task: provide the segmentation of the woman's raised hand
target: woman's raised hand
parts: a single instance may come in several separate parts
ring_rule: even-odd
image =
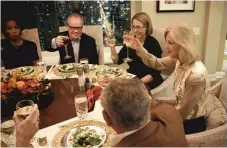
[[[133,39],[132,43],[128,45],[128,47],[137,51],[138,52],[140,52],[141,51],[143,47],[139,40],[138,39],[138,38],[133,37]]]
[[[107,46],[110,47],[114,47],[116,43],[116,39],[114,38],[106,38],[105,41]]]

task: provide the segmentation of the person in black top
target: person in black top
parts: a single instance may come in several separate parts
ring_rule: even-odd
[[[25,40],[22,38],[21,37],[22,32],[21,29],[17,23],[14,19],[8,19],[10,20],[6,21],[5,25],[3,28],[3,34],[5,35],[6,39],[2,39],[1,42],[1,60],[3,67],[4,65],[6,69],[11,69],[23,66],[33,66],[37,65],[39,58],[37,51],[37,47],[35,43],[27,40]]]
[[[82,33],[83,23],[83,17],[77,13],[73,13],[68,17],[67,22],[67,31],[58,33],[57,37],[52,39],[52,40],[51,46],[53,47],[47,50],[53,52],[58,50],[60,55],[60,64],[79,62],[80,58],[87,58],[90,64],[99,64],[99,61],[98,54],[96,46],[95,39],[89,36],[84,33]],[[67,46],[67,51],[70,58],[66,58],[67,53],[66,53],[63,40],[67,36],[70,40]]]
[[[150,36],[152,34],[153,30],[153,29],[150,17],[146,13],[142,12],[133,16],[132,21],[132,25],[131,27],[135,37],[138,38],[141,43],[149,53],[151,53],[156,56],[160,58],[162,53],[162,50],[158,42],[154,37]],[[160,74],[160,71],[156,70],[145,65],[142,61],[140,57],[136,54],[135,50],[133,50],[129,48],[128,53],[129,51],[129,57],[134,61],[128,62],[129,68],[127,71],[130,73],[137,75],[137,77],[141,79],[150,89],[152,89],[160,85],[163,81],[163,80]],[[106,40],[106,44],[110,46],[111,48],[111,55],[112,59],[115,64],[120,64],[124,62],[124,60],[123,59],[127,57],[127,48],[125,44],[118,54],[117,53],[115,47],[111,47],[111,45],[115,44],[115,40]]]

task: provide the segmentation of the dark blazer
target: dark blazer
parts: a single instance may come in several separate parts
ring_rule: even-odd
[[[89,60],[89,64],[98,64],[99,62],[98,54],[96,46],[95,39],[89,36],[84,33],[82,33],[80,41],[79,50],[78,62],[81,58],[87,58]],[[65,47],[64,46],[60,47],[58,47],[55,49],[51,48],[47,50],[53,52],[58,50],[60,55],[60,64],[71,63],[75,63],[75,59],[73,49],[72,44],[70,41],[67,47],[69,55],[73,57],[69,59],[64,59],[65,55],[66,55],[65,51]],[[67,31],[65,32],[59,32],[57,36],[61,35],[64,36],[68,36],[68,32]]]
[[[184,147],[188,146],[183,126],[183,122],[179,112],[173,107],[167,104],[163,103],[157,103],[156,101],[152,101],[151,106],[151,121],[145,126],[141,129],[130,135],[123,138],[120,142],[115,145],[115,147]]]

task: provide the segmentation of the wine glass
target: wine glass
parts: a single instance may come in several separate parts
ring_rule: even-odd
[[[131,62],[134,60],[129,57],[129,48],[128,47],[131,43],[132,45],[133,39],[133,37],[134,35],[132,31],[124,31],[123,36],[124,42],[122,43],[126,44],[127,50],[127,57],[122,60],[125,62]]]
[[[31,113],[34,106],[34,102],[31,100],[23,100],[19,102],[16,104],[16,109],[17,115],[20,120],[25,120],[29,115]]]
[[[107,46],[111,48],[115,46],[116,40],[114,35],[109,35],[111,36],[107,36],[105,39],[106,43]],[[112,58],[111,56],[110,58]]]
[[[62,36],[63,44],[64,42],[66,57],[65,55],[64,59],[68,59],[72,58],[72,57],[68,55],[67,44],[68,46],[69,41],[70,41],[68,36]]]

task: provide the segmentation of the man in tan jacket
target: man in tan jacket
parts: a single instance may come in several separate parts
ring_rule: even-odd
[[[167,104],[163,103],[159,103],[152,100],[145,87],[141,81],[136,79],[125,79],[121,78],[115,80],[107,87],[103,90],[101,97],[101,103],[103,107],[102,113],[105,120],[108,125],[113,128],[117,135],[110,135],[110,141],[112,146],[121,147],[140,147],[161,146],[172,147],[179,146],[183,147],[188,145],[184,132],[183,123],[180,115],[178,111],[173,107]]]

